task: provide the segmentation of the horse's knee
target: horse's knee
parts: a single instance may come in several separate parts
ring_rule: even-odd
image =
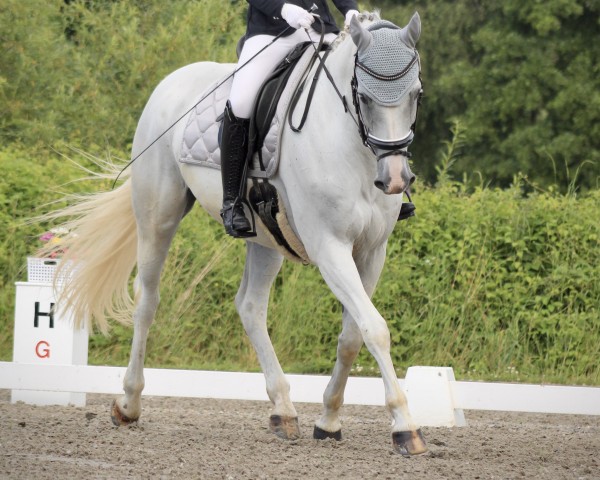
[[[386,324],[385,320],[381,319],[375,322],[372,322],[365,326],[361,327],[361,333],[364,341],[368,349],[373,353],[374,350],[381,351],[389,351],[391,342],[389,329]]]
[[[338,359],[345,364],[352,363],[358,354],[363,344],[363,340],[359,332],[356,334],[351,334],[351,335],[344,333],[341,334],[338,339]]]

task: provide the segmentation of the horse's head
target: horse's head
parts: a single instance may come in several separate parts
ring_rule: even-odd
[[[415,47],[420,35],[421,28],[420,17],[416,12],[407,26],[401,29],[391,22],[379,20],[366,27],[354,16],[350,25],[350,33],[357,48],[355,74],[353,81],[353,94],[363,140],[378,156],[377,176],[375,180],[375,186],[387,194],[403,193],[415,179],[408,162],[410,154],[406,151],[413,139],[418,105],[422,92],[419,56]]]

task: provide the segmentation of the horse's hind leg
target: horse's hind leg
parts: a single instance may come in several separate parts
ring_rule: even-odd
[[[131,423],[139,418],[141,411],[141,393],[144,387],[143,369],[148,332],[159,303],[159,284],[161,271],[173,237],[181,220],[191,206],[194,199],[190,195],[176,168],[168,169],[148,168],[141,175],[132,177],[133,185],[133,203],[138,229],[138,269],[136,281],[136,304],[133,316],[134,330],[130,359],[123,383],[125,395],[113,403],[112,414],[113,423],[117,425]]]
[[[270,428],[279,437],[287,439],[294,439],[299,437],[299,431],[296,411],[290,399],[289,392],[290,388],[280,365],[268,334],[267,325],[267,312],[270,289],[274,280],[282,265],[283,258],[278,252],[247,241],[247,255],[245,269],[241,285],[236,296],[236,306],[247,334],[255,350],[266,380],[267,393],[273,405],[272,414],[270,418]]]

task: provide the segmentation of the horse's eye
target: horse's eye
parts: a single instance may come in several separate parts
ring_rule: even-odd
[[[370,101],[369,97],[363,94],[359,94],[359,98],[362,104],[368,105]]]

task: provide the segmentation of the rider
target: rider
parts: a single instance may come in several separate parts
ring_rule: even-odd
[[[280,38],[234,75],[230,96],[225,108],[221,149],[221,166],[223,189],[223,204],[221,215],[227,233],[235,237],[246,237],[252,226],[245,216],[242,203],[236,200],[239,194],[244,165],[247,155],[250,117],[255,100],[261,85],[267,77],[295,46],[308,40],[307,34],[313,42],[319,42],[321,25],[314,24],[315,17],[304,8],[309,4],[317,6],[315,13],[320,16],[324,24],[324,43],[331,43],[339,32],[338,28],[325,0],[247,0],[249,4],[245,41],[239,60],[239,65],[244,65],[255,55],[272,41],[275,36],[282,34]],[[359,13],[356,0],[331,0],[345,17],[345,22],[347,26],[352,17]]]

